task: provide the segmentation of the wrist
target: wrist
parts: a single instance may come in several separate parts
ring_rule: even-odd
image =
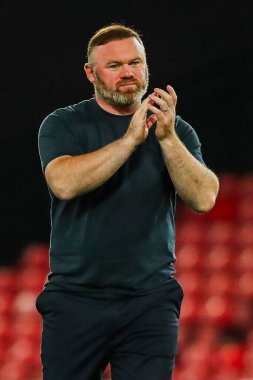
[[[177,145],[180,141],[175,131],[173,131],[167,136],[161,139],[158,139],[158,141],[161,147],[164,146],[172,146]]]
[[[173,160],[177,160],[180,155],[180,152],[182,152],[182,148],[185,148],[183,144],[176,134],[173,137],[169,138],[163,138],[165,139],[159,141],[160,147],[163,155],[165,155],[166,159]]]
[[[123,145],[125,147],[131,151],[133,151],[137,148],[138,144],[137,143],[133,137],[127,134],[125,135],[121,138],[121,142]]]

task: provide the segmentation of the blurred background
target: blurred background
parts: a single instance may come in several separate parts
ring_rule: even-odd
[[[146,49],[150,73],[150,92],[156,86],[164,88],[168,83],[173,86],[178,96],[177,113],[194,127],[202,143],[202,151],[205,162],[220,178],[221,188],[217,204],[208,215],[198,215],[189,211],[178,200],[177,225],[177,277],[184,289],[185,294],[181,314],[181,324],[177,364],[173,380],[253,380],[253,167],[251,114],[252,110],[252,66],[249,59],[252,48],[252,31],[250,27],[253,10],[253,0],[206,1],[169,0],[153,1],[115,0],[86,2],[77,0],[22,1],[14,0],[0,0],[1,54],[1,131],[0,148],[2,216],[0,235],[0,380],[40,380],[41,374],[39,353],[41,320],[34,307],[34,302],[43,285],[48,271],[48,249],[50,229],[49,209],[50,203],[46,185],[41,172],[37,144],[38,129],[43,119],[56,108],[76,103],[93,95],[93,88],[84,76],[83,65],[86,60],[86,48],[89,37],[99,28],[113,22],[121,22],[137,29],[141,33]],[[110,366],[105,371],[105,378],[110,378]]]

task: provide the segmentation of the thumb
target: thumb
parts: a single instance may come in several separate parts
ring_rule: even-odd
[[[153,114],[147,118],[146,123],[147,127],[150,128],[153,124],[157,122],[157,118],[156,115]]]
[[[150,100],[148,99],[150,98],[146,98],[141,104],[137,111],[138,115],[144,119],[145,117],[146,119],[146,114],[148,110],[148,104]]]

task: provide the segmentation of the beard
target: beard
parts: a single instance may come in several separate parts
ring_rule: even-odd
[[[149,82],[149,77],[148,66],[145,72],[145,78],[142,83],[136,79],[127,79],[119,81],[116,85],[116,89],[113,90],[107,86],[105,82],[101,79],[99,75],[94,71],[94,75],[97,83],[94,84],[95,94],[101,97],[108,103],[115,106],[123,106],[121,105],[127,106],[135,104],[140,103],[142,98],[147,91],[148,86]],[[129,84],[135,84],[136,88],[135,90],[131,90],[124,92],[124,93],[120,91],[120,86]]]

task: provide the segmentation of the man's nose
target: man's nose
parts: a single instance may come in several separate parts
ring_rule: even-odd
[[[121,71],[121,77],[129,78],[134,76],[132,69],[133,68],[129,65],[123,65]]]

